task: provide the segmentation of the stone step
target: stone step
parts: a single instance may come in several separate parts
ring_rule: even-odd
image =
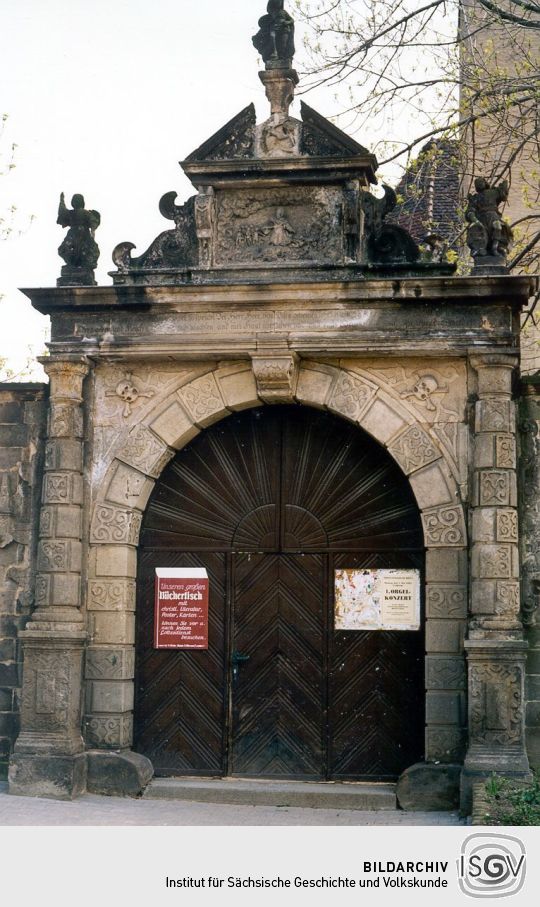
[[[396,785],[391,783],[337,782],[305,782],[241,779],[199,779],[174,777],[170,778],[155,778],[146,789],[143,798],[152,799],[181,800],[225,804],[259,806],[298,807],[321,809],[369,810],[396,810]]]

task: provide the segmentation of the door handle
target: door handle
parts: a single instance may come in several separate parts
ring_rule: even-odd
[[[248,662],[251,656],[237,652],[234,652],[231,659],[233,668],[233,679],[236,680],[238,676],[239,670],[239,666],[243,663]]]

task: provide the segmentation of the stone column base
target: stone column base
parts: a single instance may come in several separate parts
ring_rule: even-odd
[[[113,752],[101,750],[87,751],[88,769],[88,779],[87,783],[88,791],[92,793],[110,796],[140,797],[155,773],[152,764],[148,758],[140,754],[129,751],[119,752]]]
[[[86,753],[81,753],[71,756],[61,756],[15,753],[12,757],[9,769],[9,793],[16,796],[41,797],[63,800],[71,800],[86,792],[87,766]]]

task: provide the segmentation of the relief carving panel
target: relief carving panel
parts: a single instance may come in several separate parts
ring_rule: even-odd
[[[329,404],[330,409],[343,415],[352,421],[358,421],[362,414],[377,392],[376,386],[365,381],[357,376],[347,372],[341,372],[336,382]]]
[[[476,431],[479,432],[487,431],[511,433],[515,427],[515,412],[513,403],[504,399],[498,398],[485,398],[477,402],[476,407]]]
[[[48,730],[55,731],[63,729],[67,726],[70,703],[70,660],[68,655],[60,652],[46,653],[33,651],[25,660],[25,672],[22,695],[22,707],[23,721],[31,727],[35,722],[35,718],[41,718]]]
[[[130,746],[132,740],[133,730],[133,719],[131,715],[123,715],[116,717],[92,717],[87,719],[86,726],[86,737],[88,745],[97,747],[124,748]]]
[[[501,434],[496,436],[496,465],[501,468],[516,469],[516,442],[514,436]]]
[[[63,473],[56,474],[54,473],[46,473],[44,479],[43,502],[47,504],[71,503],[71,475]]]
[[[35,600],[36,608],[43,608],[48,605],[50,598],[50,585],[51,579],[50,575],[44,574],[38,574],[36,578],[35,593]]]
[[[451,584],[429,583],[427,586],[427,616],[430,618],[457,618],[466,617],[467,611],[467,599],[465,587]]]
[[[464,687],[466,676],[464,657],[454,657],[448,658],[431,656],[426,659],[426,685],[428,689],[460,689]]]
[[[520,589],[519,582],[503,582],[499,581],[496,585],[496,597],[495,612],[499,615],[510,614],[517,615],[520,607]]]
[[[522,738],[523,716],[522,689],[522,667],[495,663],[489,664],[471,665],[469,689],[470,705],[470,731],[472,740],[479,743],[500,745],[519,744]]]
[[[134,675],[135,659],[135,651],[133,647],[127,647],[120,649],[102,649],[90,647],[87,652],[86,665],[86,678],[94,680],[117,680],[132,679]]]
[[[193,421],[203,426],[210,423],[216,415],[225,411],[225,406],[213,374],[208,374],[190,383],[178,391],[178,396]]]
[[[463,759],[465,745],[464,734],[459,728],[428,727],[426,735],[426,756],[429,761],[445,763],[460,763]]]
[[[237,189],[218,193],[216,264],[237,263],[299,261],[340,261],[343,257],[343,242],[341,222],[342,192],[335,188],[292,187],[260,190]]]
[[[96,372],[96,395],[94,409],[97,427],[111,425],[115,427],[115,437],[118,437],[118,416],[127,424],[140,419],[140,414],[145,405],[164,394],[168,393],[189,376],[191,370],[179,368],[175,363],[157,368],[137,363],[136,370],[131,371],[127,368],[110,367],[98,368]],[[168,329],[164,327],[164,334]]]
[[[95,508],[90,537],[92,543],[105,544],[122,544],[133,545],[137,544],[143,514],[130,510],[108,505],[98,504]]]
[[[510,501],[510,472],[501,470],[497,471],[488,471],[484,470],[480,472],[480,506],[487,506],[508,505]]]
[[[403,400],[412,405],[420,415],[419,421],[439,423],[447,423],[463,421],[464,417],[466,397],[466,372],[464,363],[443,362],[427,363],[420,360],[413,360],[402,365],[381,366],[380,362],[365,363],[371,370]]]
[[[496,515],[496,540],[499,542],[518,542],[518,521],[517,510],[508,510],[499,510]]]
[[[88,603],[88,610],[97,611],[135,611],[135,603],[136,587],[133,581],[117,579],[110,580],[100,579],[96,579],[89,582]]]
[[[50,507],[41,507],[39,531],[40,538],[50,538],[55,535],[54,524],[54,508]]]
[[[426,546],[431,547],[441,547],[462,546],[466,545],[466,538],[464,518],[462,508],[453,506],[443,506],[423,511],[421,515],[424,531]]]
[[[42,541],[39,543],[38,556],[38,569],[42,571],[55,572],[70,571],[71,562],[71,543],[67,541]]]
[[[473,553],[473,570],[476,566],[475,574],[481,578],[510,578],[512,574],[512,547],[509,545],[499,545],[477,544]]]
[[[396,439],[388,449],[406,474],[410,473],[434,461],[440,457],[440,453],[432,440],[424,430],[417,426],[412,426]]]
[[[159,440],[147,426],[139,425],[132,430],[117,455],[119,459],[136,468],[147,475],[157,478],[164,467],[172,457],[173,453],[163,442]]]

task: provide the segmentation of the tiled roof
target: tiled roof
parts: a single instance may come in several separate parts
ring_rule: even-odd
[[[459,142],[452,140],[444,139],[437,141],[432,140],[422,148],[417,158],[408,168],[396,189],[398,197],[398,207],[388,216],[387,221],[398,224],[408,230],[417,242],[422,242],[428,233],[437,233],[452,246],[460,229],[460,183]]]

